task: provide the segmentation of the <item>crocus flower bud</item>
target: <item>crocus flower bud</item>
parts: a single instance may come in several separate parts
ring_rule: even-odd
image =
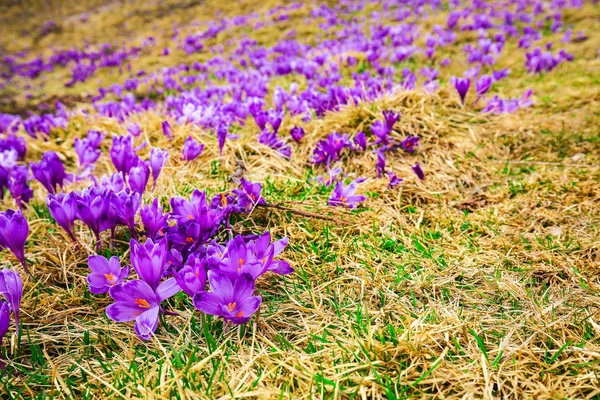
[[[202,152],[204,148],[204,144],[198,143],[192,136],[188,136],[185,141],[182,151],[182,156],[183,160],[190,161],[198,157]]]
[[[58,186],[61,187],[66,176],[64,167],[56,152],[49,151],[49,152],[44,153],[42,160],[38,163],[31,163],[31,170],[35,178],[47,189],[49,193],[54,194]]]
[[[55,195],[48,195],[46,202],[49,210],[52,216],[61,227],[66,231],[73,241],[76,240],[73,233],[74,222],[77,217],[77,211],[76,192],[71,192],[67,194],[61,193]]]
[[[169,122],[165,120],[165,121],[162,122],[162,129],[165,136],[169,139],[173,138],[172,137],[172,130],[171,126]]]
[[[19,313],[23,292],[23,286],[21,277],[16,269],[3,269],[0,273],[0,293],[8,302],[15,316],[16,332],[19,333]]]
[[[290,133],[295,142],[300,142],[303,137],[304,137],[305,133],[303,127],[301,127],[295,126],[295,127],[291,129]]]
[[[455,87],[461,99],[462,104],[464,105],[465,98],[469,89],[470,85],[471,82],[469,78],[464,78],[451,77],[451,81]]]
[[[161,171],[165,164],[168,158],[168,150],[162,150],[158,148],[152,148],[149,161],[152,172],[153,180],[153,189],[156,185],[156,183]]]
[[[129,176],[129,185],[131,190],[139,192],[141,195],[144,192],[149,178],[149,169],[146,163],[141,160],[136,167],[131,168]]]
[[[139,136],[142,132],[140,125],[138,123],[134,123],[129,125],[128,124],[127,129],[128,133],[135,137]]]

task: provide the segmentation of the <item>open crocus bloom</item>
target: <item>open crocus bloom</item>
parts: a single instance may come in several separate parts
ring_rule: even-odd
[[[107,307],[106,313],[109,318],[117,322],[126,322],[135,320],[134,329],[138,336],[144,340],[149,340],[157,328],[160,309],[160,303],[164,300],[174,295],[181,290],[174,278],[170,278],[159,285],[156,292],[145,282],[141,280],[134,280],[112,287],[109,291],[110,296],[116,301]]]
[[[260,305],[262,300],[260,296],[253,296],[254,288],[254,279],[250,275],[245,273],[239,276],[233,281],[225,275],[209,271],[208,278],[212,292],[199,292],[194,297],[194,304],[198,310],[211,315],[223,317],[225,321],[229,321],[235,324],[242,324],[248,321]]]
[[[128,276],[130,271],[128,266],[121,268],[118,258],[114,256],[108,260],[102,256],[97,255],[88,257],[88,266],[93,272],[87,276],[87,280],[90,286],[90,292],[94,294],[102,294],[107,292],[112,287],[122,283],[124,279]]]

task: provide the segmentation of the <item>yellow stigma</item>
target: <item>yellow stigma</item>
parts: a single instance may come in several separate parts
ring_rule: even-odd
[[[234,303],[229,303],[228,306],[229,311],[232,312],[236,306],[236,302],[232,302]]]
[[[135,304],[141,308],[150,308],[150,305],[147,300],[138,298],[135,299]]]

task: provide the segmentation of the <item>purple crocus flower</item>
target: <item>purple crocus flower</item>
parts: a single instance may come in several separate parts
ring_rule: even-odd
[[[26,262],[24,253],[24,249],[29,230],[27,221],[23,216],[20,210],[8,210],[4,212],[0,212],[0,245],[5,248],[8,248],[22,264],[28,274],[30,275]]]
[[[375,144],[387,145],[390,141],[389,135],[391,131],[386,124],[379,120],[376,120],[371,126],[371,130],[376,139],[374,143]]]
[[[3,269],[0,273],[0,293],[8,302],[14,314],[17,335],[19,331],[19,315],[20,305],[23,294],[23,286],[21,277],[17,271],[13,269]]]
[[[188,136],[185,141],[182,151],[182,159],[188,161],[194,160],[196,158],[201,154],[204,148],[204,144],[201,144],[197,141],[191,136]]]
[[[403,180],[404,179],[400,178],[395,174],[391,171],[388,171],[388,176],[390,180],[389,185],[388,185],[390,188],[399,185]]]
[[[344,186],[342,181],[338,181],[329,199],[328,204],[331,206],[340,206],[350,208],[355,208],[357,204],[365,200],[367,198],[362,195],[354,195],[358,187],[358,184],[364,180],[363,177],[355,180],[345,187]]]
[[[139,159],[133,147],[133,137],[129,135],[125,136],[119,136],[113,137],[110,153],[111,160],[117,171],[122,172],[125,177],[133,167],[137,165]]]
[[[424,173],[421,167],[417,162],[412,168],[413,171],[421,181],[425,179],[425,177]]]
[[[31,170],[35,178],[47,189],[49,193],[54,194],[57,188],[63,186],[63,182],[66,176],[64,167],[59,157],[55,152],[50,151],[45,153],[44,154],[42,160],[38,163],[30,163]]]
[[[146,231],[147,237],[156,240],[159,236],[164,236],[164,231],[162,230],[168,226],[167,220],[168,214],[163,214],[163,207],[159,204],[158,199],[154,198],[152,205],[145,205],[140,210],[140,215]]]
[[[419,146],[420,138],[417,136],[408,136],[408,137],[401,141],[400,143],[400,147],[405,151],[412,154],[415,152],[415,148]]]
[[[90,292],[94,294],[102,294],[108,292],[109,289],[114,286],[122,283],[129,275],[130,270],[128,266],[121,268],[118,258],[114,256],[108,260],[104,257],[99,255],[88,256],[88,265],[92,272],[92,273],[87,276],[87,280],[90,286]]]
[[[133,268],[141,279],[148,284],[154,291],[158,286],[164,270],[167,264],[167,258],[168,246],[166,237],[154,243],[151,238],[147,238],[143,246],[133,238],[130,243],[131,249],[131,253],[130,257]]]
[[[241,208],[249,211],[251,209],[256,205],[259,205],[267,203],[261,194],[262,190],[262,185],[257,182],[253,183],[246,180],[242,178],[240,184],[241,182],[241,188],[235,189],[233,191],[234,194],[238,196],[238,204]]]
[[[294,270],[286,260],[274,260],[273,258],[279,255],[285,248],[289,242],[289,238],[285,237],[274,242],[271,242],[270,232],[266,231],[258,238],[254,241],[250,241],[247,246],[249,250],[248,253],[253,254],[254,258],[261,261],[265,266],[267,270],[281,275],[285,275],[294,272]]]
[[[138,137],[142,132],[140,125],[138,123],[134,123],[129,125],[128,124],[127,129],[128,133],[135,137]]]
[[[277,137],[277,131],[270,132],[268,128],[265,128],[258,136],[259,143],[269,146],[273,149],[278,150],[281,155],[287,158],[291,158],[291,147],[286,143],[282,141]]]
[[[220,152],[220,156],[222,156],[223,149],[228,135],[229,126],[226,124],[221,123],[217,128],[216,133],[218,139],[218,143]]]
[[[495,82],[500,81],[500,80],[505,78],[510,74],[511,70],[507,68],[505,68],[497,71],[493,71],[492,76],[493,74],[493,79]]]
[[[129,172],[129,178],[128,183],[131,190],[136,191],[141,194],[143,194],[145,190],[147,183],[149,179],[150,171],[147,163],[139,159],[137,165],[131,168]]]
[[[174,295],[181,290],[173,277],[161,283],[155,290],[142,280],[133,280],[110,288],[109,293],[115,302],[107,307],[106,313],[109,318],[117,322],[127,322],[135,320],[134,329],[138,336],[144,340],[149,340],[157,328],[161,302],[166,299]]]
[[[101,150],[98,148],[104,139],[104,135],[97,131],[91,130],[87,133],[87,137],[83,139],[75,138],[74,145],[79,161],[79,168],[86,169],[95,163],[101,154]]]
[[[480,97],[487,93],[490,89],[493,82],[493,78],[488,75],[482,75],[475,83],[476,93],[478,97]]]
[[[21,209],[24,203],[28,203],[33,195],[33,190],[28,186],[29,174],[28,166],[22,165],[15,165],[9,173],[7,186],[10,193],[15,200],[16,204]]]
[[[78,218],[86,224],[95,235],[97,250],[101,250],[100,232],[111,228],[110,223],[108,219],[113,192],[108,190],[96,187],[92,187],[84,190],[77,199],[77,212]]]
[[[207,265],[206,258],[202,257],[198,257],[191,255],[188,259],[183,267],[178,271],[173,271],[173,275],[177,282],[186,294],[193,298],[195,294],[205,290],[207,279]]]
[[[465,98],[469,89],[471,81],[469,78],[460,78],[453,76],[450,80],[452,84],[453,84],[459,95],[461,99],[462,104],[464,105]]]
[[[127,226],[132,234],[133,238],[137,238],[137,235],[135,231],[135,216],[141,205],[141,194],[137,191],[128,192],[126,191],[121,191],[112,196],[112,204],[114,208],[114,211],[118,218],[120,223]]]
[[[237,236],[228,243],[222,258],[215,258],[214,254],[209,260],[212,270],[216,271],[234,281],[243,274],[249,274],[253,279],[257,279],[261,275],[267,271],[267,269],[273,258],[274,249],[270,247],[269,252],[265,252],[263,259],[257,259],[255,253],[250,246],[246,244],[242,236]]]
[[[149,161],[152,172],[153,182],[153,190],[156,186],[156,183],[162,169],[166,163],[168,156],[168,150],[162,150],[158,148],[152,148]]]
[[[385,121],[385,123],[389,131],[392,131],[395,123],[397,122],[400,117],[400,113],[394,112],[392,110],[382,111]]]
[[[364,132],[360,131],[361,132],[358,132],[354,138],[354,143],[359,146],[354,149],[359,150],[365,151],[367,147],[367,141],[366,136]]]
[[[231,322],[236,325],[246,323],[261,305],[262,300],[260,296],[254,296],[254,279],[248,274],[242,274],[233,282],[227,277],[209,270],[208,276],[211,292],[199,292],[194,297],[194,304],[198,310],[211,315],[223,317],[226,322]]]
[[[172,212],[170,217],[178,222],[176,223],[183,224],[192,220],[197,220],[210,211],[210,206],[206,199],[206,193],[196,189],[192,194],[191,201],[181,197],[174,197],[170,200]]]
[[[291,129],[290,133],[294,141],[299,142],[300,142],[303,137],[305,136],[305,132],[303,128],[304,127],[300,127],[296,126],[295,127]]]
[[[171,139],[173,135],[171,126],[169,122],[165,120],[166,121],[163,121],[161,126],[164,134],[168,139]]]
[[[77,198],[74,192],[67,193],[69,194],[60,193],[56,195],[48,195],[46,202],[49,210],[52,216],[56,221],[68,234],[73,241],[76,241],[73,231],[74,223],[77,217]]]
[[[382,173],[386,172],[385,171],[386,161],[386,157],[384,151],[380,149],[379,149],[375,151],[377,158],[376,166],[377,174],[378,178],[381,178]]]
[[[334,132],[325,139],[318,142],[313,153],[312,162],[316,164],[325,162],[328,166],[331,161],[338,160],[341,153],[344,148],[352,145],[347,135],[342,135],[336,132]]]

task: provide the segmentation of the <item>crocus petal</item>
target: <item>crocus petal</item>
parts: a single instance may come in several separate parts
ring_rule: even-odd
[[[166,280],[159,285],[156,292],[159,302],[161,302],[166,299],[171,297],[178,293],[181,289],[175,278],[172,277]]]
[[[140,314],[140,308],[133,303],[119,302],[109,305],[106,309],[106,313],[109,318],[114,321],[119,322],[126,322],[131,321],[137,318]]]
[[[210,284],[211,289],[214,293],[218,293],[218,296],[225,302],[229,301],[234,298],[234,293],[233,286],[229,278],[222,274],[216,273],[213,271],[208,271],[208,280]]]
[[[213,293],[207,292],[199,292],[194,296],[193,301],[196,308],[202,312],[206,314],[218,316],[222,316],[221,307],[221,301],[219,297]]]
[[[294,272],[294,270],[287,261],[283,260],[276,260],[270,265],[269,270],[280,275],[284,275],[289,274]]]
[[[156,296],[151,287],[145,282],[141,280],[133,280],[111,288],[109,292],[110,295],[115,301],[134,304],[136,299],[144,299],[148,301],[151,306],[157,305]]]
[[[101,274],[108,273],[110,269],[109,266],[109,261],[105,257],[98,255],[93,255],[88,257],[88,267],[95,273]],[[117,261],[118,263],[118,258]]]
[[[141,339],[145,340],[149,340],[152,335],[155,331],[158,325],[159,307],[151,307],[148,311],[144,312],[137,317],[134,326],[135,331]]]
[[[253,295],[254,289],[254,280],[252,276],[246,273],[245,273],[236,279],[234,286],[234,291],[235,299],[244,299]]]

